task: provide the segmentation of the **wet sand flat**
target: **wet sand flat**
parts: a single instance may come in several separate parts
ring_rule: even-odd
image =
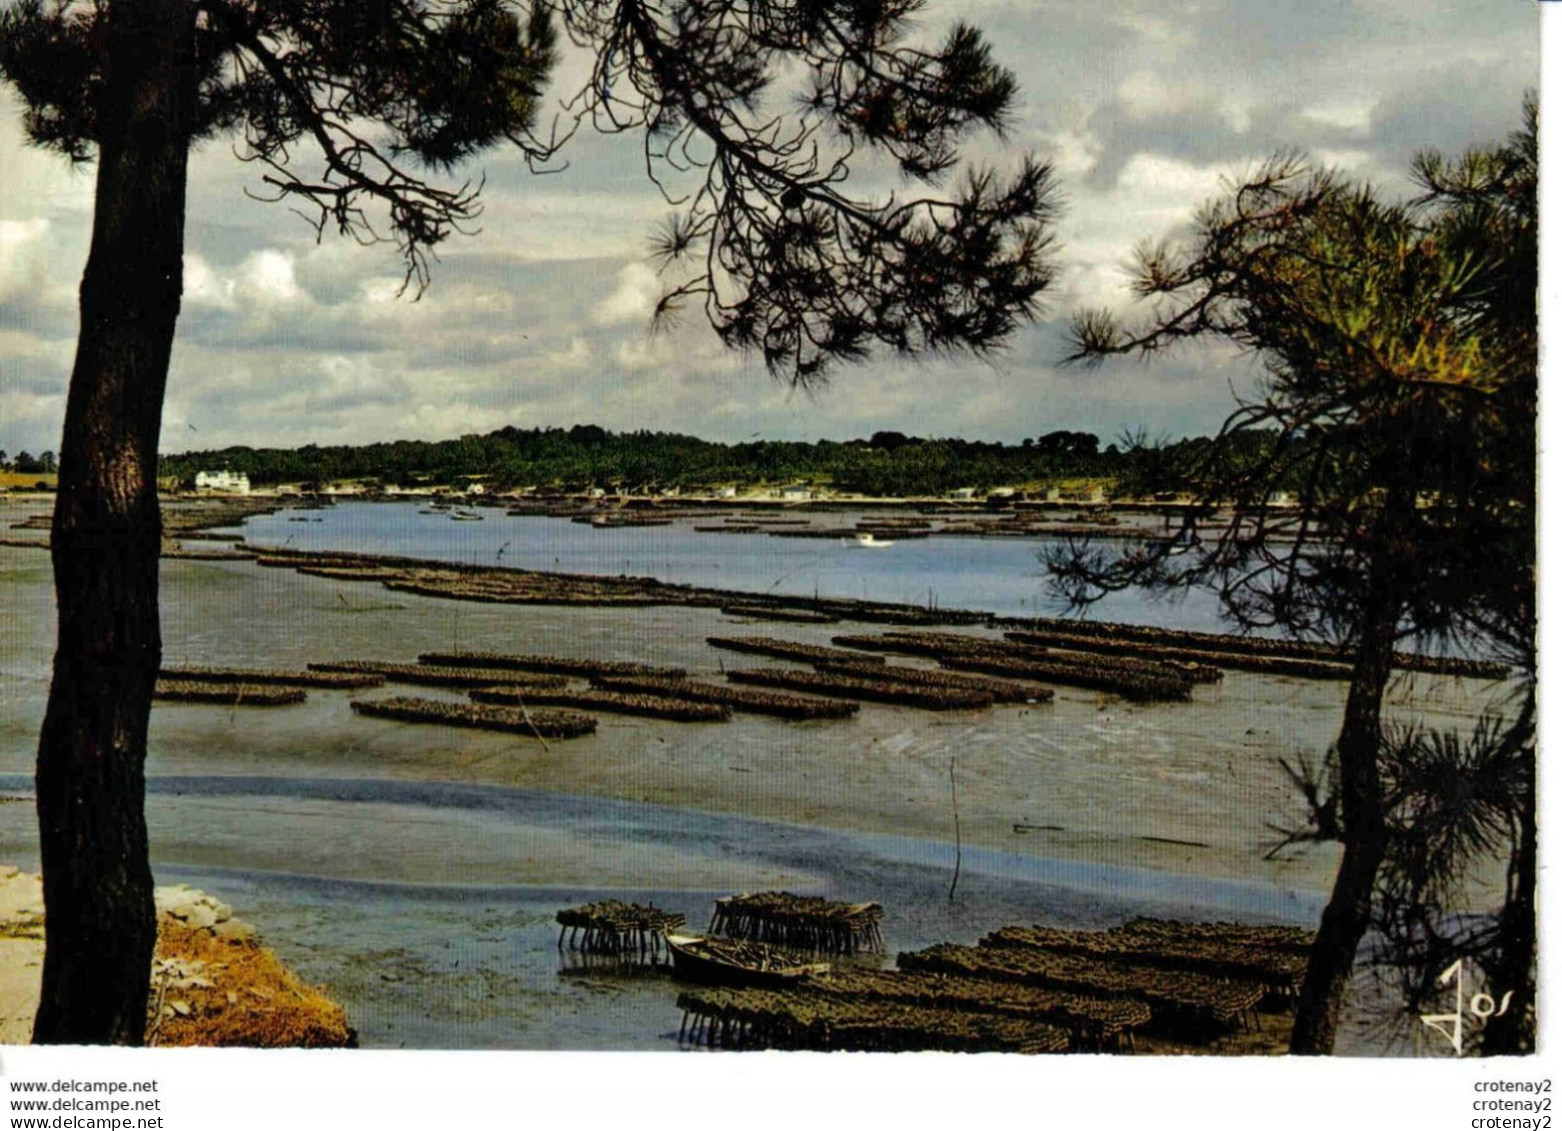
[[[1268,826],[1295,818],[1294,799],[1276,759],[1325,749],[1338,726],[1345,688],[1336,683],[1231,672],[1221,683],[1196,688],[1191,703],[1139,704],[1061,687],[1052,703],[937,713],[869,703],[852,719],[797,723],[746,715],[708,726],[603,715],[594,736],[559,742],[354,717],[347,706],[354,693],[314,688],[306,704],[263,711],[208,705],[162,704],[154,711],[148,772],[151,777],[197,773],[406,778],[532,787],[860,831],[938,839],[952,836],[949,765],[952,758],[964,843],[1015,852],[1320,888],[1332,877],[1333,852],[1316,847],[1262,859],[1275,838]],[[164,568],[164,663],[296,667],[336,655],[408,661],[432,649],[540,651],[686,667],[694,678],[720,681],[725,670],[771,662],[717,651],[703,642],[733,624],[712,609],[496,607],[414,596],[229,562],[166,562]],[[0,773],[29,773],[47,685],[51,607],[46,558],[0,547],[0,579],[11,611],[0,656]],[[1484,706],[1492,685],[1442,677],[1406,676],[1393,693],[1394,709],[1427,721],[1467,726]],[[827,644],[831,628],[785,625],[766,630],[787,639]]]
[[[851,719],[799,723],[738,713],[729,723],[689,724],[602,714],[595,735],[543,745],[534,738],[356,717],[348,703],[371,692],[311,688],[306,703],[269,709],[169,703],[153,709],[148,810],[158,882],[184,878],[243,906],[299,974],[337,991],[370,1046],[663,1048],[678,1022],[667,988],[560,976],[550,909],[605,895],[647,894],[702,925],[714,897],[777,887],[886,903],[890,949],[966,940],[1013,921],[1108,927],[1135,913],[1305,923],[1314,917],[1336,866],[1333,846],[1301,845],[1264,857],[1297,804],[1276,759],[1325,749],[1339,725],[1343,684],[1234,672],[1184,702],[1139,704],[1060,686],[1052,703],[933,713],[869,702]],[[693,678],[721,683],[726,670],[776,661],[715,650],[704,638],[757,631],[715,609],[512,606],[457,602],[230,561],[164,561],[163,630],[166,664],[296,669],[343,657],[408,662],[427,651],[534,652],[685,667]],[[46,553],[0,545],[0,797],[0,858],[36,866],[30,778],[52,655],[52,594]],[[1400,679],[1390,698],[1398,716],[1455,728],[1471,726],[1495,689],[1490,683],[1420,675]],[[766,623],[766,636],[826,645],[839,626]],[[947,897],[955,849],[949,763],[953,760],[964,864],[957,899]],[[1477,884],[1472,908],[1497,899]]]

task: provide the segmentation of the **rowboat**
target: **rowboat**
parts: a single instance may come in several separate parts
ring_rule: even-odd
[[[457,510],[448,516],[454,521],[482,521],[484,516],[469,510]]]
[[[672,960],[674,974],[681,979],[706,985],[749,986],[777,986],[789,984],[807,975],[827,973],[831,967],[828,962],[797,962],[794,957],[764,944],[706,937],[669,934],[665,938]]]

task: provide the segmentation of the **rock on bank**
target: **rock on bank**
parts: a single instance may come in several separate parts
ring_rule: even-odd
[[[255,928],[234,916],[231,907],[184,884],[156,889],[159,931],[148,1004],[147,1044],[161,1046],[305,1047],[314,1048],[349,1047],[357,1043],[343,1009],[316,988],[304,984],[259,942]],[[44,945],[44,922],[41,877],[0,865],[0,1044],[24,1044],[30,1040],[40,986]]]

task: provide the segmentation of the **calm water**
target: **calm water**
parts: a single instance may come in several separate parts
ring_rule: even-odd
[[[1050,542],[1045,539],[954,537],[906,540],[884,549],[860,549],[833,539],[782,538],[762,534],[709,534],[694,531],[688,521],[669,526],[598,529],[562,518],[506,515],[501,509],[486,508],[483,522],[457,522],[442,514],[420,514],[417,504],[345,503],[321,510],[284,511],[251,519],[244,528],[247,539],[260,545],[367,552],[484,565],[495,564],[584,574],[650,576],[663,581],[747,591],[883,601],[935,607],[977,609],[1005,615],[1059,615],[1062,607],[1048,596],[1040,555]],[[1177,602],[1150,602],[1137,593],[1108,597],[1091,613],[1095,618],[1207,630],[1222,629],[1216,604],[1210,595],[1196,592]],[[829,525],[851,525],[857,515],[831,513],[818,520]]]
[[[1203,701],[1154,713],[1102,711],[1090,696],[1063,695],[1046,711],[1011,710],[951,719],[875,706],[843,726],[792,725],[750,717],[707,729],[604,717],[599,734],[541,753],[504,736],[405,726],[353,716],[346,692],[312,692],[308,704],[271,713],[199,706],[158,707],[150,733],[148,818],[158,882],[190,882],[231,902],[284,958],[343,1002],[366,1047],[674,1049],[679,1019],[673,982],[581,972],[557,950],[554,911],[606,896],[656,902],[703,928],[717,896],[773,888],[884,902],[890,951],[950,940],[970,942],[1006,922],[1102,927],[1135,914],[1309,922],[1318,912],[1317,886],[1278,866],[1271,884],[1199,877],[1207,858],[1189,849],[1152,869],[1089,861],[1140,859],[1146,833],[1208,842],[1231,859],[1248,859],[1277,785],[1268,752],[1327,741],[1339,708],[1332,685],[1294,685],[1267,708],[1245,698],[1243,677]],[[1037,542],[965,539],[906,542],[879,553],[822,541],[698,534],[684,527],[599,531],[563,520],[503,516],[459,524],[399,505],[350,504],[250,521],[250,541],[598,573],[630,573],[737,589],[918,601],[1023,614],[1041,599]],[[330,655],[405,657],[441,644],[678,662],[712,677],[719,658],[702,641],[725,622],[714,610],[521,608],[423,599],[232,562],[165,562],[162,630],[168,662],[295,666]],[[53,615],[47,554],[0,546],[0,802],[0,861],[37,866],[30,767],[47,690]],[[951,901],[952,850],[940,819],[923,835],[890,835],[898,826],[860,822],[902,796],[920,812],[945,813],[948,759],[960,756],[965,844],[959,888]],[[1210,609],[1118,604],[1110,616],[1210,627]],[[1018,820],[1067,827],[1073,860],[1049,859],[1043,838],[1010,833]]]
[[[229,865],[158,864],[158,882],[189,882],[230,901],[305,978],[323,983],[346,1005],[366,1047],[672,1050],[677,1047],[676,983],[664,974],[632,977],[581,968],[578,959],[557,950],[556,909],[603,897],[632,899],[685,913],[694,929],[703,928],[717,897],[770,884],[848,900],[870,893],[889,909],[884,930],[889,953],[954,939],[970,942],[1002,923],[1043,921],[1062,926],[1105,927],[1137,914],[1192,918],[1237,917],[1306,924],[1316,919],[1322,900],[1262,885],[1033,858],[966,847],[955,897],[950,899],[951,846],[903,837],[862,835],[657,806],[486,786],[353,780],[306,781],[224,776],[164,776],[151,780],[149,806],[154,839],[172,839],[172,823],[235,822],[257,851],[295,839],[309,814],[350,827],[352,806],[368,807],[410,857],[441,852],[452,838],[472,838],[498,863],[514,857],[518,847],[562,835],[588,854],[651,855],[673,843],[692,872],[719,885],[656,886],[400,882]],[[371,846],[343,838],[338,868],[371,870]],[[0,776],[0,791],[26,790],[27,778]]]

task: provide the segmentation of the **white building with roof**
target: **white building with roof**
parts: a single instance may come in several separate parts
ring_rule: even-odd
[[[247,474],[224,469],[219,471],[199,471],[195,477],[195,489],[199,492],[231,494],[249,494],[251,489]]]

